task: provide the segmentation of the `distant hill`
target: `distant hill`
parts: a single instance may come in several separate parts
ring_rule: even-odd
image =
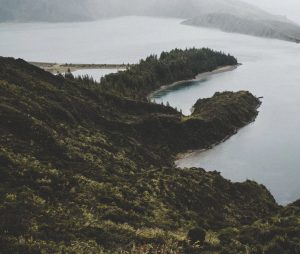
[[[300,42],[300,26],[285,18],[280,16],[275,16],[256,7],[238,0],[188,0],[184,1],[180,0],[129,0],[125,1],[121,0],[51,0],[0,0],[0,22],[33,22],[37,21],[56,22],[83,21],[94,20],[102,18],[132,15],[139,15],[180,18],[188,20],[184,24],[220,29],[226,32],[232,32],[279,39],[297,42]]]
[[[203,15],[195,18],[189,19],[183,22],[183,24],[189,25],[206,27],[211,28],[216,28],[226,32],[238,33],[257,36],[263,37],[280,39],[300,43],[300,26],[290,23],[282,21],[273,20],[257,19],[253,19],[240,17],[229,14],[217,13],[213,13],[211,14]]]
[[[34,22],[38,21],[53,22],[80,21],[84,21],[94,19],[89,7],[88,1],[72,0],[50,0],[52,1],[44,0],[0,0],[0,21],[4,22],[8,21],[23,22]]]
[[[3,22],[10,21],[14,20],[14,15],[13,15],[12,11],[5,9],[4,9],[0,7],[0,22]]]

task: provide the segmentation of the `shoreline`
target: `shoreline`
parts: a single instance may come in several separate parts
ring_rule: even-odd
[[[232,71],[238,68],[241,64],[236,64],[238,65],[233,65],[221,66],[212,71],[208,72],[200,73],[196,75],[193,79],[189,79],[178,81],[175,82],[170,84],[161,86],[160,88],[152,92],[147,96],[147,99],[150,103],[151,101],[156,98],[153,98],[155,95],[156,94],[172,87],[174,87],[181,84],[192,81],[199,81],[203,79],[207,78],[216,74]]]
[[[63,64],[59,63],[41,62],[28,62],[31,64],[53,74],[62,73],[66,73],[69,69],[71,73],[72,72],[80,70],[91,69],[124,69],[124,70],[130,67],[132,65],[128,64],[75,64],[67,63]]]
[[[202,153],[212,149],[217,146],[225,142],[233,136],[237,134],[238,131],[246,127],[252,123],[254,123],[258,115],[257,113],[249,122],[246,122],[244,126],[240,128],[236,128],[233,133],[228,135],[220,141],[215,143],[211,145],[206,148],[191,150],[185,151],[187,152],[178,153],[175,157],[174,163],[176,167],[181,168],[178,164],[179,161],[189,158],[191,156],[196,153]],[[260,104],[257,106],[257,110],[261,105],[262,103],[260,99],[264,97],[256,97],[260,100]]]
[[[233,65],[221,66],[210,72],[206,72],[196,75],[194,79],[189,79],[185,80],[177,81],[171,84],[162,86],[158,89],[152,92],[146,97],[149,102],[153,102],[153,96],[157,93],[186,82],[193,81],[199,81],[211,76],[222,73],[232,71],[238,68],[238,67],[243,64],[238,63],[237,65]],[[244,126],[240,128],[236,128],[233,133],[228,135],[225,137],[220,141],[212,144],[206,148],[191,150],[185,151],[187,152],[178,153],[175,157],[174,163],[177,168],[178,166],[178,162],[182,160],[187,158],[197,152],[201,153],[210,150],[219,145],[225,142],[238,132],[240,130],[245,127],[254,122],[257,117],[258,113],[248,122],[246,122]],[[256,107],[258,108],[262,105],[261,99],[264,97],[256,97],[260,100],[260,104]],[[191,110],[191,115],[193,112],[193,107]]]

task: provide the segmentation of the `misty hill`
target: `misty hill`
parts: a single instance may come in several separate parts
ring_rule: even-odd
[[[86,1],[74,0],[0,0],[0,22],[15,21],[19,22],[44,21],[52,22],[96,20],[102,18],[131,15],[140,15],[166,17],[171,17],[187,19],[184,24],[213,28],[217,28],[227,32],[232,32],[299,42],[300,38],[300,26],[282,17],[273,15],[262,10],[256,7],[238,0],[188,0],[184,1],[180,0],[130,0],[126,1],[120,0],[84,0]]]
[[[226,32],[235,32],[239,33],[285,40],[296,42],[300,42],[300,26],[289,20],[280,16],[273,15],[254,6],[237,0],[189,0],[185,1],[177,0],[167,0],[163,1],[155,0],[144,1],[138,0],[130,0],[125,3],[122,1],[112,0],[108,9],[107,4],[98,2],[100,9],[105,10],[104,14],[113,16],[117,15],[143,15],[154,16],[171,17],[187,19],[184,24],[214,28],[218,28]]]
[[[300,43],[300,26],[282,21],[272,20],[256,19],[244,18],[236,16],[230,14],[216,13],[210,14],[204,15],[184,21],[183,24],[197,26],[201,26],[211,28],[217,28],[223,31],[228,32],[232,32],[263,37],[280,39]]]
[[[1,20],[30,21],[41,21],[41,20],[54,22],[74,20],[93,19],[107,17],[132,15],[164,16],[182,18],[192,18],[199,15],[212,12],[241,13],[253,17],[259,15],[267,15],[267,13],[252,6],[235,0],[189,0],[185,1],[177,0],[166,0],[162,1],[156,0],[130,0],[126,1],[118,0],[87,0],[83,1],[77,0],[16,0],[0,0]]]
[[[74,0],[62,0],[64,1],[56,0],[0,0],[0,22],[6,22],[10,21],[21,22],[33,22],[37,21],[52,22],[79,21],[85,21],[94,19],[92,10],[88,1]]]
[[[209,70],[216,65],[236,64],[234,57],[206,49],[192,49],[187,51],[176,50],[147,58],[130,70],[103,79],[104,84],[98,84],[87,78],[77,79],[68,74],[66,78],[48,73],[19,59],[0,58],[0,115],[1,119],[0,136],[0,244],[2,253],[107,253],[118,248],[130,251],[134,242],[138,246],[161,248],[178,253],[200,253],[187,239],[188,231],[201,234],[190,234],[189,238],[204,241],[203,234],[209,236],[202,247],[209,252],[238,253],[265,248],[264,253],[274,253],[274,249],[284,246],[285,250],[297,251],[299,239],[299,202],[284,208],[279,207],[265,187],[254,182],[233,183],[225,179],[217,172],[207,172],[202,169],[178,169],[173,164],[174,156],[177,152],[192,148],[204,148],[232,134],[256,116],[259,100],[247,91],[216,93],[212,98],[199,100],[195,105],[195,112],[189,117],[185,117],[173,108],[146,102],[145,94],[151,89],[177,78],[191,78],[196,72]],[[182,69],[181,76],[172,76],[172,70]],[[136,100],[132,99],[137,91],[140,96]],[[121,88],[124,82],[127,92]],[[191,65],[185,70],[186,62]],[[287,236],[279,239],[278,235]]]

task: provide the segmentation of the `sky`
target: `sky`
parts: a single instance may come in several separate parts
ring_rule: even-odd
[[[245,2],[250,3],[259,7],[274,14],[277,14],[285,16],[294,21],[300,24],[300,0],[242,0]]]

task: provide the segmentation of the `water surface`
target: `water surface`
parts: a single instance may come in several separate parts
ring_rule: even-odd
[[[86,75],[93,78],[95,81],[100,82],[101,78],[108,74],[115,73],[119,72],[117,71],[123,71],[120,69],[121,70],[117,69],[80,69],[82,70],[77,70],[72,72],[72,74],[76,77],[80,76],[84,76]]]

